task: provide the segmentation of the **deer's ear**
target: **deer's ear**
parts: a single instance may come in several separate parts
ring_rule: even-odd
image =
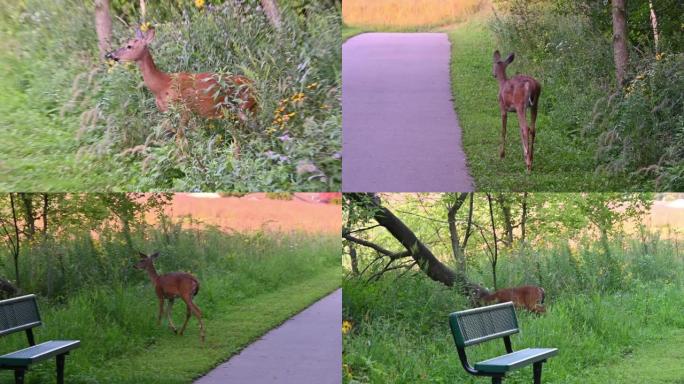
[[[159,252],[155,252],[151,255],[150,256],[151,259],[155,259],[159,256]]]
[[[507,64],[511,64],[509,63],[513,62],[514,58],[515,58],[515,54],[513,53],[511,53],[508,57],[505,62]]]
[[[139,28],[136,28],[135,33],[136,38],[141,40],[144,39],[144,36],[142,32]]]
[[[155,29],[151,27],[150,27],[146,33],[144,37],[144,40],[146,44],[148,44],[152,42],[155,36]]]
[[[500,61],[501,57],[500,53],[497,49],[494,53],[493,57],[494,61],[495,62],[496,62]]]
[[[147,255],[141,252],[138,252],[141,259],[143,259],[147,258]]]

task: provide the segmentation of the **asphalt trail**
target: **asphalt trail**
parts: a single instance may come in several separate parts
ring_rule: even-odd
[[[287,384],[315,383],[320,384],[341,384],[342,339],[341,326],[342,290],[338,290],[318,301],[277,328],[270,331],[257,341],[248,346],[241,352],[196,381],[195,384],[229,384],[233,383],[268,384],[278,383]]]
[[[343,192],[464,192],[473,190],[473,182],[468,172],[465,155],[461,143],[461,132],[453,104],[450,83],[450,43],[445,33],[367,33],[350,38],[343,46]]]

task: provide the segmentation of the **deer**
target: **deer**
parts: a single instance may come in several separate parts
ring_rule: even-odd
[[[516,112],[518,116],[524,156],[527,172],[531,172],[532,168],[538,103],[541,92],[541,84],[532,77],[524,75],[517,75],[509,79],[506,74],[506,67],[513,62],[516,54],[512,53],[502,62],[500,53],[497,49],[493,56],[493,76],[497,79],[499,86],[498,97],[502,123],[502,141],[499,155],[502,160],[505,156],[505,144],[507,125],[507,112]],[[526,112],[530,108],[530,124],[527,123]]]
[[[168,303],[166,310],[166,314],[169,326],[173,332],[178,334],[183,335],[191,315],[194,315],[198,320],[200,328],[200,339],[204,343],[205,335],[205,329],[202,318],[202,314],[199,308],[193,301],[194,296],[199,292],[200,285],[198,280],[192,274],[181,272],[170,272],[159,276],[152,262],[159,257],[159,252],[155,252],[149,256],[139,251],[140,260],[134,264],[134,268],[146,271],[151,281],[155,287],[155,291],[159,301],[159,312],[156,324],[161,325],[162,316],[164,312],[164,304],[167,299]],[[174,300],[179,297],[185,302],[187,308],[186,317],[179,333],[176,327],[173,323],[172,316],[172,309]]]
[[[217,74],[211,73],[197,73],[193,74],[185,72],[173,73],[166,73],[158,69],[148,47],[155,37],[155,29],[151,27],[144,33],[138,27],[135,31],[135,38],[129,40],[120,48],[106,54],[104,58],[112,60],[137,63],[142,75],[144,84],[154,95],[157,108],[162,112],[166,112],[171,104],[181,106],[181,122],[183,126],[188,121],[188,110],[208,119],[218,119],[224,117],[226,111],[236,112],[239,119],[244,123],[247,119],[247,113],[255,111],[257,104],[252,89],[253,83],[251,79],[240,75],[233,75],[222,78],[223,82],[231,85],[226,89],[221,89]],[[234,136],[235,145],[239,146]],[[182,135],[182,130],[177,131]]]
[[[533,285],[527,285],[525,286],[502,289],[496,291],[492,293],[483,288],[474,289],[472,296],[475,302],[479,304],[502,303],[512,301],[516,307],[525,309],[531,312],[539,314],[545,313],[544,301],[545,297],[545,291],[540,287]]]

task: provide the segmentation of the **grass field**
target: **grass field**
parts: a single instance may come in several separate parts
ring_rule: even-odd
[[[478,190],[535,191],[591,191],[624,190],[629,187],[622,179],[596,173],[595,148],[585,142],[575,142],[565,133],[554,127],[554,122],[547,117],[543,78],[536,137],[533,170],[530,175],[526,172],[517,117],[514,113],[509,113],[506,143],[506,159],[499,159],[499,147],[501,140],[501,121],[497,99],[498,85],[492,74],[492,56],[495,49],[505,49],[496,46],[495,38],[485,24],[474,22],[455,27],[449,34],[452,45],[452,59],[451,64],[452,84],[456,108],[463,132],[463,144],[468,160],[468,164]],[[515,61],[508,69],[508,76],[524,72],[524,68],[517,67]]]
[[[394,29],[401,28],[422,28],[450,23],[457,21],[461,21],[486,6],[490,2],[482,0],[378,0],[371,1],[357,0],[344,0],[342,8],[343,21],[346,25],[361,27],[388,28]]]
[[[611,247],[613,260],[621,271],[619,289],[605,290],[590,284],[582,284],[582,280],[601,282],[606,278],[606,271],[595,263],[601,259],[597,248],[578,250],[579,258],[574,266],[560,252],[536,250],[547,294],[546,301],[547,313],[540,317],[518,310],[521,333],[512,336],[514,350],[530,347],[557,347],[560,353],[544,365],[544,382],[560,384],[603,383],[640,383],[679,384],[684,374],[681,359],[684,353],[681,341],[684,336],[684,319],[681,315],[684,299],[682,257],[674,243],[654,239],[655,249],[644,254],[640,247],[615,244]],[[460,365],[447,320],[448,313],[471,307],[460,294],[417,273],[398,277],[396,273],[373,283],[351,278],[343,283],[343,316],[353,324],[351,331],[344,336],[344,383],[485,383],[486,379],[469,376]],[[506,281],[502,286],[515,286],[523,283],[522,274],[529,269],[529,261],[508,255],[499,270],[500,278]],[[504,354],[503,342],[497,340],[468,348],[469,359],[474,362]],[[471,281],[488,281],[485,261],[468,267]],[[531,383],[531,368],[525,368],[512,374],[506,383]]]
[[[161,250],[156,267],[160,272],[189,271],[198,277],[201,287],[195,301],[202,311],[206,327],[206,343],[200,343],[197,320],[191,318],[185,336],[176,336],[165,325],[157,326],[156,319],[158,304],[153,288],[144,272],[130,268],[134,255],[128,255],[119,235],[102,232],[97,242],[81,238],[51,246],[52,252],[58,252],[64,270],[60,273],[56,258],[45,258],[40,247],[22,255],[22,280],[25,291],[39,293],[43,326],[37,329],[36,340],[65,339],[81,339],[82,346],[67,357],[66,382],[78,384],[103,383],[187,383],[224,361],[264,333],[340,286],[339,239],[334,235],[271,232],[235,233],[228,234],[212,229],[176,229],[168,232],[149,229],[144,234],[137,232],[134,239],[137,247]],[[30,384],[46,383],[54,381],[54,363],[48,362],[31,367],[27,377]],[[4,353],[27,346],[22,332],[0,338],[0,352]],[[177,302],[174,307],[175,323],[179,324],[185,313],[185,305]],[[0,384],[13,382],[11,371],[1,371]],[[46,292],[52,292],[48,300]]]

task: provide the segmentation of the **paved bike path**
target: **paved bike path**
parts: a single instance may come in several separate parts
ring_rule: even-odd
[[[282,325],[270,331],[257,341],[195,382],[195,384],[229,384],[233,383],[270,384],[274,383],[289,384],[311,383],[326,384],[341,384],[341,363],[342,349],[341,320],[342,291],[339,289],[288,320]]]
[[[414,192],[473,191],[473,182],[468,171],[461,143],[461,132],[453,104],[450,81],[450,43],[445,33],[365,33],[349,39],[343,46],[343,192]]]

